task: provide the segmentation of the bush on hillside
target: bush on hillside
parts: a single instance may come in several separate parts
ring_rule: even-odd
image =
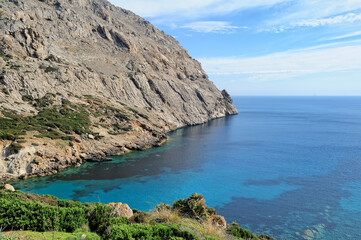
[[[180,199],[174,202],[172,207],[182,215],[186,217],[187,217],[202,221],[205,221],[208,217],[216,214],[216,209],[212,208],[206,206],[204,198],[201,194],[193,193],[191,196],[185,199]]]
[[[176,226],[168,225],[157,224],[153,225],[137,224],[131,224],[129,225],[113,225],[111,228],[111,232],[107,238],[110,239],[130,239],[128,240],[137,239],[152,239],[156,240],[171,239],[182,239],[187,240],[200,239],[190,232],[184,231],[179,230]]]

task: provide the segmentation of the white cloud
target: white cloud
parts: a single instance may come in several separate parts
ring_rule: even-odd
[[[336,17],[327,18],[319,19],[315,19],[303,20],[295,23],[294,25],[297,26],[304,27],[302,26],[309,27],[313,27],[329,25],[335,24],[348,23],[352,23],[361,20],[361,14],[349,13],[348,14],[336,16]]]
[[[192,22],[188,24],[182,26],[182,28],[186,28],[196,32],[211,33],[234,33],[236,30],[241,28],[246,29],[246,27],[244,27],[232,26],[229,22],[221,21],[199,21],[197,22]]]
[[[287,30],[299,27],[317,27],[322,26],[339,24],[352,23],[356,22],[361,21],[361,13],[357,14],[353,13],[346,13],[348,14],[340,15],[333,17],[317,19],[305,19],[289,23],[288,25],[282,25],[277,27],[273,27],[269,29],[263,30],[266,31],[270,31],[278,33]]]
[[[308,74],[343,71],[361,70],[361,53],[361,41],[356,45],[341,46],[330,48],[324,48],[324,45],[319,48],[301,49],[297,51],[281,52],[263,56],[247,58],[232,57],[218,58],[207,58],[199,59],[206,71],[210,75],[239,75],[239,78],[265,80],[276,80],[285,79],[293,77],[304,76]]]

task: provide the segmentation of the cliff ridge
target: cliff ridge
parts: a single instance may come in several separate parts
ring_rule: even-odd
[[[69,166],[77,166],[86,161],[107,160],[106,155],[115,155],[134,150],[139,150],[162,144],[166,139],[166,132],[188,125],[200,124],[215,118],[237,113],[230,96],[224,89],[221,93],[209,80],[200,63],[191,57],[174,38],[155,28],[152,24],[131,12],[115,6],[103,0],[0,0],[0,139],[0,176],[5,179],[55,173]]]

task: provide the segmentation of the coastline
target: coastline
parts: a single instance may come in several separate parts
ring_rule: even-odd
[[[123,144],[106,144],[107,148],[99,148],[96,142],[88,142],[92,140],[82,138],[80,144],[97,145],[96,149],[87,151],[80,151],[75,154],[75,157],[69,158],[64,162],[50,159],[47,164],[42,165],[43,168],[36,171],[19,175],[14,175],[10,173],[1,173],[0,178],[3,183],[31,178],[40,177],[57,174],[70,168],[83,166],[82,165],[87,162],[103,162],[112,161],[112,159],[107,157],[114,156],[119,156],[136,151],[142,151],[156,147],[160,147],[168,141],[168,134],[179,129],[204,124],[213,120],[229,116],[236,115],[239,113],[229,114],[220,117],[215,117],[203,122],[174,128],[167,131],[163,134],[159,135],[155,138],[149,138],[149,135],[142,136],[133,138],[127,142],[121,141]],[[24,148],[17,155],[21,157],[23,155],[31,156],[31,153],[35,155],[39,155],[39,151],[35,151]],[[8,141],[0,141],[0,146],[8,146],[12,143]],[[79,139],[73,140],[73,148],[76,147],[79,149]],[[46,156],[49,158],[59,158],[59,156],[52,155],[54,156]],[[6,153],[6,148],[2,150]],[[49,139],[45,141],[52,141]]]

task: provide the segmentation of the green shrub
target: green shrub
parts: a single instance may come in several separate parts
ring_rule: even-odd
[[[136,114],[138,114],[140,113],[136,110],[132,108],[128,107],[127,109],[132,112]]]
[[[59,69],[54,67],[41,65],[40,64],[39,69],[41,69],[45,71],[45,73],[53,72],[58,70]]]
[[[192,218],[197,220],[202,221],[206,220],[209,215],[215,215],[217,211],[213,208],[208,207],[205,205],[205,201],[202,195],[196,193],[192,193],[191,196],[185,199],[180,199],[174,202],[172,207],[182,215],[186,217]]]
[[[7,61],[11,59],[12,59],[12,55],[8,54],[3,54],[5,53],[0,52],[0,57],[4,59],[6,61]]]
[[[111,233],[104,238],[109,239],[125,239],[129,240],[142,239],[153,239],[157,240],[172,239],[179,239],[188,240],[199,239],[197,236],[187,231],[183,231],[179,230],[176,226],[170,225],[154,224],[156,225],[136,224],[132,224],[128,225],[115,225],[111,226]]]
[[[45,73],[53,72],[58,70],[58,68],[53,67],[49,66],[47,68],[46,66]]]
[[[22,145],[18,143],[13,142],[10,146],[10,154],[15,154],[19,152],[22,148]]]
[[[122,113],[118,112],[120,113],[115,114],[114,116],[118,119],[122,121],[125,120],[129,120],[129,118],[126,114]]]
[[[146,222],[148,213],[142,212],[138,211],[140,212],[133,212],[133,216],[130,219],[131,222],[136,223],[144,223]]]
[[[108,206],[97,203],[92,210],[90,210],[88,218],[89,220],[89,224],[90,230],[102,236],[110,225],[112,218],[116,217],[115,216],[112,212],[112,208]]]
[[[52,61],[56,61],[56,57],[52,54],[50,55],[46,58],[44,60],[52,62]]]
[[[150,118],[146,115],[141,113],[138,113],[139,116],[147,120]]]
[[[30,230],[43,232],[44,231],[59,231],[72,232],[81,227],[83,225],[88,223],[85,217],[84,219],[85,212],[83,208],[76,207],[70,208],[63,208],[46,205],[38,202],[29,202],[14,198],[15,199],[8,199],[0,198],[0,226],[2,226],[8,230]]]
[[[4,88],[3,87],[1,91],[6,95],[9,95],[10,93],[8,89]]]
[[[34,116],[28,116],[26,117],[18,115],[10,111],[3,111],[4,118],[0,118],[0,139],[9,140],[17,139],[28,131],[37,131],[40,133],[35,136],[40,138],[47,137],[54,139],[73,140],[73,136],[69,135],[73,133],[79,134],[92,133],[90,129],[91,123],[88,112],[83,108],[79,106],[72,106],[64,105],[59,107],[55,106],[51,108],[47,108],[40,110],[38,114]],[[41,102],[39,106],[44,106],[45,102]]]
[[[255,235],[254,235],[249,231],[240,227],[237,223],[233,222],[232,225],[228,225],[227,228],[227,232],[232,235],[238,238],[245,239],[257,239],[259,238]]]
[[[22,98],[23,101],[26,102],[31,102],[35,99],[30,95],[23,95]]]

